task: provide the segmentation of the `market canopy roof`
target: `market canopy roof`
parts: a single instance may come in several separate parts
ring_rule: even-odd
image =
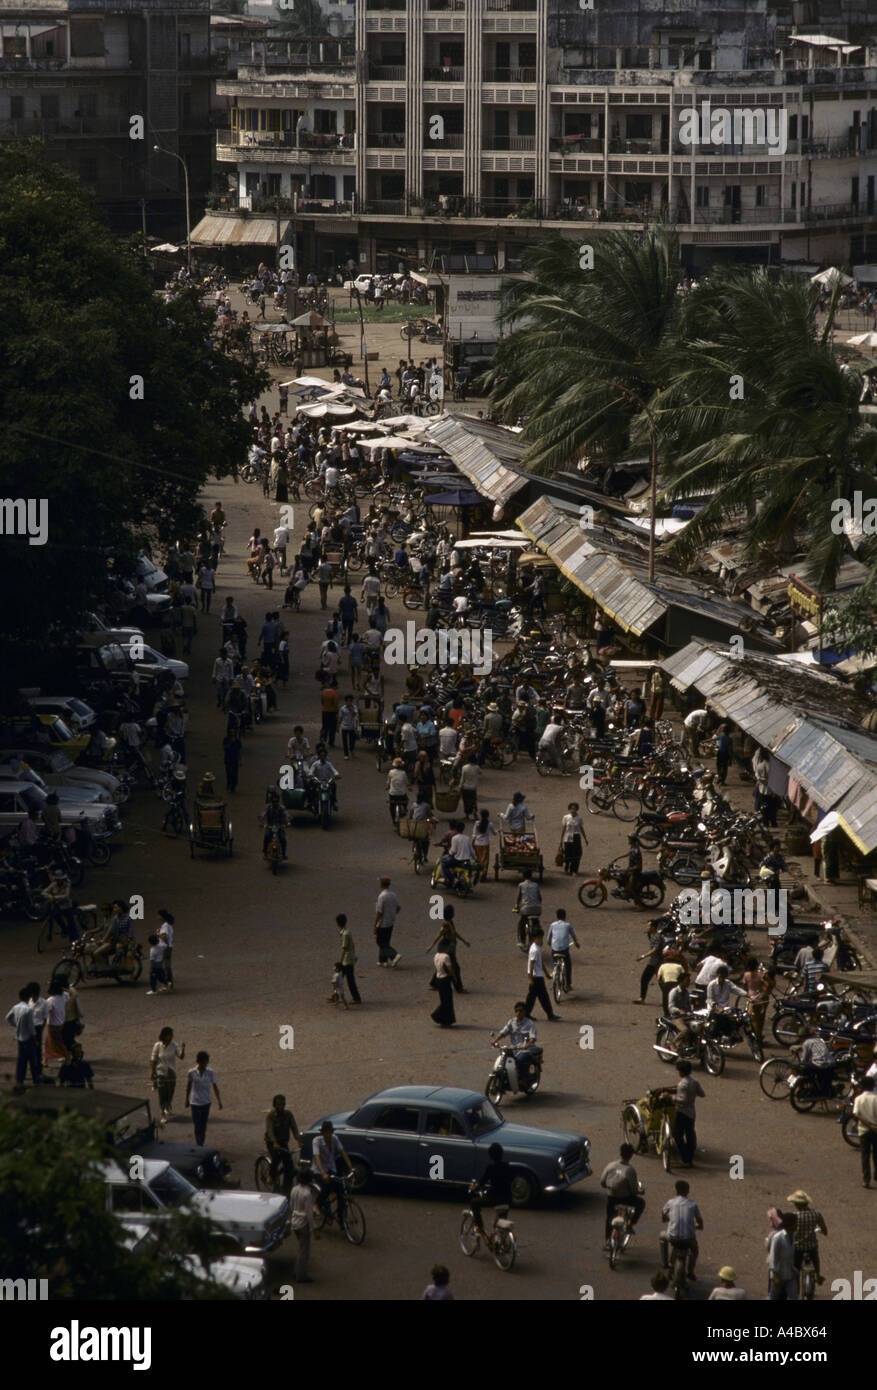
[[[807,667],[792,667],[769,655],[747,652],[745,661],[716,645],[695,640],[661,664],[675,688],[684,691],[693,687],[722,717],[730,719],[787,766],[790,775],[822,811],[836,810],[843,829],[865,855],[877,846],[877,739],[860,726],[870,706],[828,675]]]
[[[471,507],[481,504],[483,500],[478,494],[469,490],[456,490],[445,493],[440,493],[433,496],[428,496],[424,499],[427,506]]]
[[[471,418],[447,414],[435,418],[426,429],[429,439],[440,446],[479,493],[495,502],[503,502],[528,485],[530,475],[516,466],[526,448],[512,432]]]
[[[314,310],[304,312],[292,321],[292,327],[308,327],[312,328],[329,326],[328,322],[324,317]]]
[[[810,278],[811,283],[817,283],[827,288],[839,283],[843,286],[847,286],[853,283],[852,278],[846,275],[836,267],[831,267],[826,270],[812,276]]]
[[[290,226],[289,222],[278,222],[276,218],[249,217],[245,218],[223,216],[219,214],[206,214],[191,232],[190,241],[192,245],[221,246],[272,246],[284,243],[287,239]]]
[[[729,633],[748,633],[757,646],[779,648],[780,644],[758,625],[754,614],[743,604],[733,601],[709,585],[660,567],[652,584],[648,580],[647,545],[609,520],[582,531],[580,511],[575,504],[543,496],[522,513],[516,524],[541,552],[550,557],[567,579],[589,597],[622,629],[638,636],[648,633],[672,647],[689,641],[695,623],[700,630],[710,627],[716,637]]]

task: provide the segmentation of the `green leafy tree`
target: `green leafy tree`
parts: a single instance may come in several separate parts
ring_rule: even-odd
[[[841,531],[832,527],[832,502],[860,491],[871,498],[877,486],[877,432],[858,411],[863,377],[840,362],[829,341],[830,319],[820,333],[816,325],[817,290],[792,279],[773,280],[762,271],[730,269],[713,272],[687,299],[672,334],[661,346],[655,365],[661,388],[658,400],[663,446],[664,500],[699,494],[709,495],[706,505],[666,549],[687,562],[727,528],[729,513],[747,511],[746,545],[753,558],[764,553],[771,562],[798,549],[797,532],[810,533],[806,573],[817,588],[830,588],[850,545]]]
[[[164,516],[185,534],[200,514],[199,495],[208,478],[228,476],[244,457],[249,430],[241,408],[263,389],[267,379],[249,357],[227,353],[212,340],[213,320],[191,291],[166,304],[150,283],[141,260],[112,236],[80,182],[49,160],[41,143],[0,145],[0,313],[5,328],[0,339],[0,415],[4,421],[3,496],[48,500],[48,539],[46,545],[30,545],[27,537],[3,537],[0,547],[0,589],[5,599],[0,627],[13,650],[2,666],[7,678],[26,671],[29,650],[50,650],[69,638],[82,612],[92,606],[106,579],[106,550],[129,549]]]
[[[47,1279],[50,1300],[135,1300],[226,1299],[229,1293],[211,1281],[199,1280],[185,1265],[192,1254],[209,1264],[227,1247],[227,1238],[200,1214],[177,1210],[155,1222],[156,1242],[147,1255],[131,1253],[123,1244],[124,1230],[117,1218],[106,1209],[106,1188],[98,1166],[111,1155],[101,1122],[67,1111],[55,1117],[31,1114],[12,1103],[0,1105],[0,1269],[5,1279]]]
[[[548,238],[526,255],[524,279],[506,282],[500,319],[511,331],[501,341],[486,381],[494,411],[509,422],[526,415],[523,438],[528,447],[523,464],[536,473],[552,473],[572,462],[585,448],[600,448],[610,461],[621,456],[629,445],[631,424],[654,391],[654,353],[671,330],[680,303],[675,291],[681,275],[676,237],[663,228],[638,237],[622,232],[593,238],[593,268],[582,268],[585,249],[559,237]]]

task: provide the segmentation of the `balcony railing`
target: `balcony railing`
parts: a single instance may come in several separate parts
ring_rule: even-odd
[[[357,147],[355,134],[316,135],[309,132],[300,132],[297,141],[296,132],[289,130],[270,132],[233,131],[226,128],[216,131],[216,142],[218,146],[230,146],[245,150],[274,150],[280,148],[322,150],[327,152],[352,151]]]
[[[425,151],[462,150],[464,146],[464,133],[447,133],[440,139],[430,139],[428,133],[424,137],[423,147]]]
[[[576,135],[565,135],[561,136],[550,136],[549,146],[551,153],[574,154],[582,154],[586,153],[597,154],[603,154],[604,143],[601,138]]]
[[[485,68],[483,78],[485,82],[508,83],[534,83],[536,79],[536,69],[532,67],[524,68]]]
[[[446,82],[463,83],[465,74],[464,68],[452,66],[448,67],[442,66],[438,67],[425,67],[423,75],[425,82]]]
[[[378,132],[368,131],[366,141],[367,147],[376,148],[404,149],[406,142],[405,132]]]
[[[405,80],[406,71],[404,66],[387,66],[379,64],[369,63],[368,70],[368,80],[373,81],[378,80],[400,82]]]
[[[130,128],[128,119],[86,117],[59,119],[13,119],[0,122],[0,136],[7,138],[21,138],[34,136],[44,139],[73,139],[94,136],[128,136]]]
[[[800,141],[789,140],[789,152],[800,153],[809,157],[848,157],[869,153],[866,137],[867,131],[862,127],[858,132],[851,130],[845,134],[834,136],[815,137]]]
[[[614,155],[666,155],[669,151],[669,141],[657,139],[626,139],[612,138],[609,143],[609,154]]]
[[[367,214],[379,215],[406,216],[406,203],[404,199],[394,200],[379,200],[367,199],[362,206],[362,211]]]
[[[488,135],[484,137],[483,146],[484,151],[535,151],[536,135],[515,136],[500,135]]]
[[[536,0],[486,0],[485,7],[487,11],[506,12],[535,12],[537,8]]]
[[[61,57],[50,57],[1,56],[0,61],[0,72],[43,72],[60,71],[69,68],[68,59]]]
[[[314,149],[346,149],[351,150],[355,148],[355,134],[345,134],[335,133],[323,134],[308,132],[299,132],[298,144],[303,148]]]
[[[428,11],[465,11],[465,0],[428,0],[427,7]]]

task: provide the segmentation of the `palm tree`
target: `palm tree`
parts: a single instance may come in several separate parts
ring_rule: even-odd
[[[593,269],[582,269],[585,250],[556,235],[530,250],[525,261],[526,278],[504,284],[500,321],[512,331],[502,339],[486,381],[493,411],[512,423],[520,416],[527,417],[522,437],[527,447],[523,465],[536,473],[553,473],[576,458],[588,447],[600,447],[610,461],[619,458],[628,446],[631,423],[654,392],[654,355],[671,328],[678,311],[677,287],[681,274],[676,237],[669,230],[656,229],[639,236],[619,232],[593,238]]]
[[[806,572],[817,588],[830,588],[849,545],[842,532],[832,528],[832,502],[861,490],[866,498],[876,494],[877,432],[859,414],[862,375],[839,362],[829,342],[831,317],[820,335],[814,318],[819,294],[812,286],[788,279],[772,280],[763,271],[735,269],[713,272],[687,299],[669,337],[661,345],[654,366],[660,385],[657,413],[662,436],[664,500],[710,493],[709,502],[665,550],[687,562],[727,528],[729,514],[744,508],[750,516],[746,536],[749,555],[767,552],[773,557],[796,550],[795,532],[806,528],[811,537]]]

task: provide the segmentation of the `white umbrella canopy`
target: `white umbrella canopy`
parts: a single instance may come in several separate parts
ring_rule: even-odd
[[[872,349],[877,349],[877,332],[873,331],[869,331],[849,338],[845,340],[847,345]]]
[[[831,267],[810,277],[810,282],[819,284],[827,288],[832,287],[839,282],[843,286],[849,285],[853,283],[852,277],[845,274],[836,267]]]

